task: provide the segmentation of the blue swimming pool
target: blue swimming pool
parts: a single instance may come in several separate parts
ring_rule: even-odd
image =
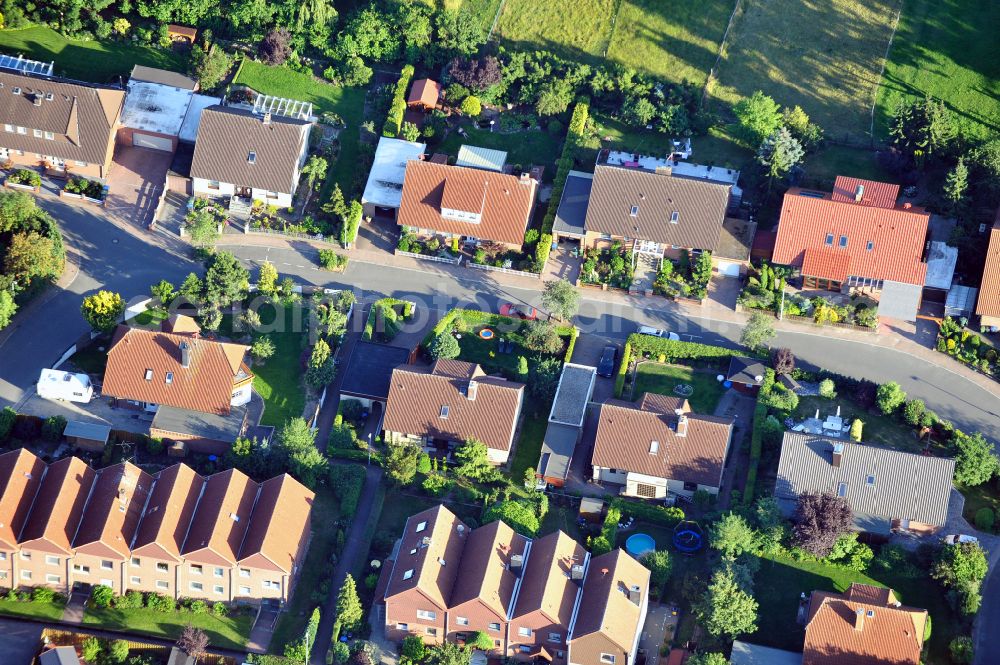
[[[649,535],[644,533],[636,533],[629,537],[626,542],[626,551],[637,558],[655,550],[656,546],[655,540]]]

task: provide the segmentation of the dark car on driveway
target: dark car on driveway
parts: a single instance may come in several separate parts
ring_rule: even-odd
[[[511,303],[503,303],[499,309],[500,315],[527,320],[533,320],[537,319],[538,314],[536,309],[530,306]]]
[[[617,347],[612,345],[608,345],[603,348],[600,360],[598,365],[597,374],[603,377],[612,377],[614,373],[615,364],[617,356]]]

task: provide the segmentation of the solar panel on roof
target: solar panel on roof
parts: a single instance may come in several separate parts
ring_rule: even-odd
[[[53,63],[46,63],[27,59],[22,56],[15,57],[3,54],[0,58],[0,68],[26,73],[37,74],[51,76],[53,72]]]

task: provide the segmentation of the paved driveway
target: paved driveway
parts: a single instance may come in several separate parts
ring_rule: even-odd
[[[0,619],[0,659],[6,665],[30,665],[41,646],[42,625],[38,624],[7,619]]]
[[[113,215],[123,220],[144,228],[152,221],[159,196],[165,184],[166,174],[172,160],[172,153],[137,147],[119,145],[115,147],[114,160],[108,177],[109,197],[106,209]]]

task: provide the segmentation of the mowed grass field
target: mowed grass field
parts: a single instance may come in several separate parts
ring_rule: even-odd
[[[928,94],[945,101],[954,111],[967,135],[980,138],[1000,130],[1000,58],[998,52],[996,31],[1000,23],[1000,3],[980,0],[906,0],[880,89],[877,110],[877,137],[885,138],[887,122],[899,102],[923,97]]]
[[[760,89],[783,106],[799,105],[835,140],[861,144],[870,140],[871,108],[876,98],[878,79],[897,13],[898,0],[805,0],[799,3],[774,0],[749,0],[729,36],[717,80],[712,86],[712,96],[730,105]],[[970,9],[969,20],[979,20],[978,13]]]
[[[704,85],[717,57],[719,46],[734,6],[733,0],[704,0],[698,3],[687,0],[622,0],[607,55],[607,59],[674,83],[687,81],[700,87]]]
[[[616,9],[616,0],[611,0],[506,0],[496,30],[500,39],[518,48],[549,50],[570,59],[591,63],[603,56],[611,34],[611,19]]]

